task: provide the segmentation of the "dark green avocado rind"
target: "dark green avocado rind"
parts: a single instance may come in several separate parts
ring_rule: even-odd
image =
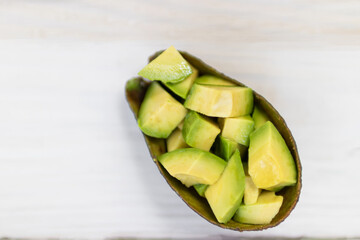
[[[297,183],[293,186],[284,188],[276,194],[284,197],[283,204],[279,212],[270,224],[258,225],[243,224],[231,220],[226,224],[222,224],[217,221],[208,204],[205,198],[199,196],[194,189],[185,187],[181,182],[169,175],[157,160],[157,157],[166,152],[166,145],[164,139],[157,139],[144,135],[145,140],[149,149],[151,155],[160,172],[170,186],[188,206],[209,222],[222,228],[238,231],[253,231],[262,230],[276,226],[282,222],[290,213],[298,202],[302,185],[301,178],[301,165],[296,143],[291,133],[284,120],[274,107],[263,97],[253,90],[255,104],[260,105],[268,115],[270,119],[283,137],[295,161],[297,172]],[[136,119],[138,111],[149,83],[141,78],[133,78],[126,83],[126,97],[130,107],[133,112]],[[240,86],[245,86],[245,85],[219,72],[199,59],[186,52],[180,51],[183,57],[193,66],[199,70],[199,75],[210,74],[230,81]],[[157,57],[163,51],[158,51],[148,59],[150,61]]]

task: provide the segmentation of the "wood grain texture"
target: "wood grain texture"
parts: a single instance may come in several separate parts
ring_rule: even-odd
[[[360,193],[356,190],[360,179],[358,172],[360,155],[359,95],[360,85],[360,1],[188,1],[38,1],[2,1],[0,6],[0,236],[42,238],[81,238],[86,239],[120,237],[210,237],[214,239],[233,237],[288,236],[347,237],[360,236],[358,225],[360,221]],[[296,140],[303,168],[303,187],[299,203],[287,220],[276,228],[257,233],[239,233],[218,229],[195,214],[170,190],[150,159],[140,132],[126,103],[123,89],[126,81],[132,77],[146,64],[149,55],[172,44],[178,48],[192,53],[220,71],[248,85],[268,99],[285,119]]]

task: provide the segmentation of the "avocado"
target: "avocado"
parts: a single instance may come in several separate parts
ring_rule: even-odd
[[[261,191],[262,190],[256,187],[256,186],[253,182],[250,176],[246,176],[245,179],[245,183],[244,200],[244,204],[247,205],[256,203],[257,200]]]
[[[148,88],[145,95],[144,99],[140,107],[138,114],[138,124],[140,128],[146,135],[151,136],[157,138],[167,138],[171,133],[178,125],[184,118],[187,112],[183,105],[176,100],[167,92],[162,88],[158,82],[152,82]]]
[[[254,128],[255,130],[259,128],[268,121],[269,121],[269,117],[268,116],[265,112],[260,106],[256,105],[255,104],[254,110],[252,116],[252,117],[254,121]]]
[[[167,145],[167,151],[169,152],[178,149],[185,148],[189,147],[184,140],[182,135],[182,131],[178,128],[177,127],[167,139],[166,141]]]
[[[185,101],[184,106],[189,109],[199,112],[207,116],[216,117],[237,117],[247,115],[251,113],[253,108],[253,91],[249,88],[237,86],[224,86],[210,85],[194,83]]]
[[[182,149],[178,149],[171,152],[168,152],[161,155],[158,160],[171,176],[175,177],[188,187],[197,184],[214,184],[218,180],[226,165],[226,162],[222,159],[211,153],[200,149],[194,148],[186,148]]]
[[[195,79],[197,78],[198,74],[198,70],[194,68],[190,65],[192,69],[192,74],[187,77],[187,78],[180,82],[175,83],[167,82],[169,83],[164,83],[166,87],[172,91],[174,93],[184,99],[185,99]]]
[[[170,82],[171,83],[181,82],[191,74],[192,70],[189,64],[176,49],[172,46],[171,46],[163,52],[146,66],[137,74],[152,81],[157,80],[166,83]]]
[[[256,203],[255,204],[247,205],[241,204],[234,217],[234,220],[241,223],[252,224],[269,224],[279,211],[283,201],[283,196],[276,196],[274,192],[269,192],[265,191],[261,193]]]
[[[224,79],[210,75],[204,75],[200,77],[198,77],[195,81],[195,83],[204,84],[214,85],[227,86],[235,86],[237,85],[233,83]]]
[[[223,223],[227,223],[233,216],[239,207],[241,203],[243,197],[245,185],[245,175],[242,164],[240,154],[238,150],[236,150],[232,157],[228,161],[227,165],[220,178],[215,184],[209,186],[205,192],[205,196],[208,201],[211,208],[218,222]]]
[[[178,126],[178,127],[181,131],[183,129],[184,119]]]
[[[218,136],[215,143],[215,154],[227,161],[228,161],[235,151],[237,149],[239,150],[241,157],[241,159],[245,159],[246,157],[248,147],[247,149],[247,147],[237,143],[234,141],[230,139],[228,139],[222,136]]]
[[[221,136],[222,134],[222,136],[235,141],[238,143],[248,147],[249,145],[249,137],[250,133],[254,130],[254,120],[249,116],[241,116],[243,117],[229,118],[220,118],[218,119],[220,127],[222,128]]]
[[[197,192],[201,197],[205,197],[205,192],[208,187],[208,185],[202,184],[195,184],[197,185],[193,185],[193,186]]]
[[[209,118],[205,116],[202,116],[198,113],[193,111],[189,111],[185,118],[182,133],[183,131],[183,136],[185,141],[189,146],[201,149],[207,151],[209,151],[215,140],[217,135],[220,133],[220,130],[216,123],[215,123]]]
[[[257,187],[268,190],[277,191],[286,186],[295,185],[297,173],[294,160],[283,138],[274,125],[269,121],[268,121],[250,135],[249,158],[248,162],[249,166],[249,174]]]

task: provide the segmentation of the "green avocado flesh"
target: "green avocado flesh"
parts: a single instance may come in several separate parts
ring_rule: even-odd
[[[178,125],[184,118],[187,112],[183,105],[176,100],[168,93],[162,88],[158,82],[152,82],[149,87],[146,93],[143,101],[140,107],[138,115],[138,124],[140,128],[146,135],[158,138],[167,138],[171,133]]]
[[[227,161],[228,161],[235,151],[237,149],[239,150],[241,157],[241,159],[245,159],[247,152],[247,150],[248,148],[240,144],[239,144],[232,140],[221,136],[218,136],[216,140],[215,147],[215,154]]]
[[[200,77],[198,77],[195,81],[195,83],[204,84],[214,85],[227,86],[235,86],[237,85],[229,81],[225,80],[224,79],[209,75],[204,75]]]
[[[279,211],[283,201],[283,196],[276,196],[274,192],[264,192],[260,194],[260,195],[256,203],[248,205],[241,204],[234,217],[234,220],[241,223],[252,224],[269,224]]]
[[[185,101],[184,106],[189,109],[199,112],[207,116],[216,117],[237,117],[247,115],[251,113],[253,108],[253,91],[249,88],[237,86],[224,86],[210,85],[200,84],[194,83]]]
[[[249,146],[249,137],[250,133],[254,130],[254,120],[249,116],[241,116],[243,117],[231,118],[219,118],[219,123],[222,129],[221,135],[229,139],[236,141],[236,142],[245,146]]]
[[[192,71],[193,73],[184,80],[180,82],[176,83],[164,83],[167,88],[168,88],[174,93],[184,99],[185,99],[194,81],[198,75],[198,70],[194,68],[191,65]]]
[[[182,131],[185,142],[190,146],[204,150],[209,151],[215,140],[220,131],[219,127],[212,121],[208,118],[197,113],[193,111],[189,111],[185,118]]]
[[[182,135],[182,131],[178,128],[177,127],[167,139],[166,141],[167,145],[167,151],[170,152],[177,149],[185,148],[189,147],[184,140]]]
[[[195,148],[186,148],[172,151],[164,154],[159,157],[159,161],[166,170],[168,171],[170,175],[178,179],[185,185],[189,187],[196,184],[214,184],[218,180],[226,165],[226,162],[212,153]]]
[[[171,46],[163,52],[146,66],[138,73],[141,76],[150,80],[158,80],[167,83],[169,82],[174,83],[183,81],[186,78],[193,72],[189,64],[175,48]]]
[[[244,204],[247,205],[256,203],[259,195],[261,191],[261,189],[257,188],[255,184],[253,182],[250,176],[246,176],[245,183],[244,200]]]
[[[268,116],[263,109],[259,106],[256,106],[255,104],[254,110],[252,116],[252,117],[254,121],[254,126],[255,130],[259,128],[268,121],[269,121],[269,117]]]
[[[193,186],[197,192],[201,197],[205,197],[205,192],[208,187],[208,185],[202,184],[197,184]]]
[[[260,188],[273,191],[277,191],[286,186],[294,185],[296,182],[296,176],[297,174],[294,160],[283,138],[274,125],[269,120],[257,130],[250,135],[250,139],[248,167],[249,174],[257,187]]]
[[[245,175],[242,164],[239,151],[237,149],[228,162],[226,167],[219,180],[214,184],[208,187],[205,192],[205,196],[208,201],[211,208],[218,222],[223,223],[227,223],[233,216],[239,207],[241,203],[243,197],[245,185]]]

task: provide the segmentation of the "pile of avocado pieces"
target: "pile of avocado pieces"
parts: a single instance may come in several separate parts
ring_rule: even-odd
[[[170,175],[181,181],[187,187],[194,187],[199,195],[206,198],[218,222],[225,223],[232,219],[238,222],[249,224],[269,224],[279,211],[283,201],[283,196],[274,194],[284,187],[294,185],[296,181],[296,170],[293,158],[283,138],[266,114],[259,106],[254,106],[253,93],[250,88],[239,86],[229,81],[213,76],[208,75],[198,76],[198,70],[189,64],[172,45],[140,71],[139,75],[152,81],[146,93],[138,114],[138,124],[143,133],[152,137],[166,139],[168,152],[160,156],[158,160]]]

